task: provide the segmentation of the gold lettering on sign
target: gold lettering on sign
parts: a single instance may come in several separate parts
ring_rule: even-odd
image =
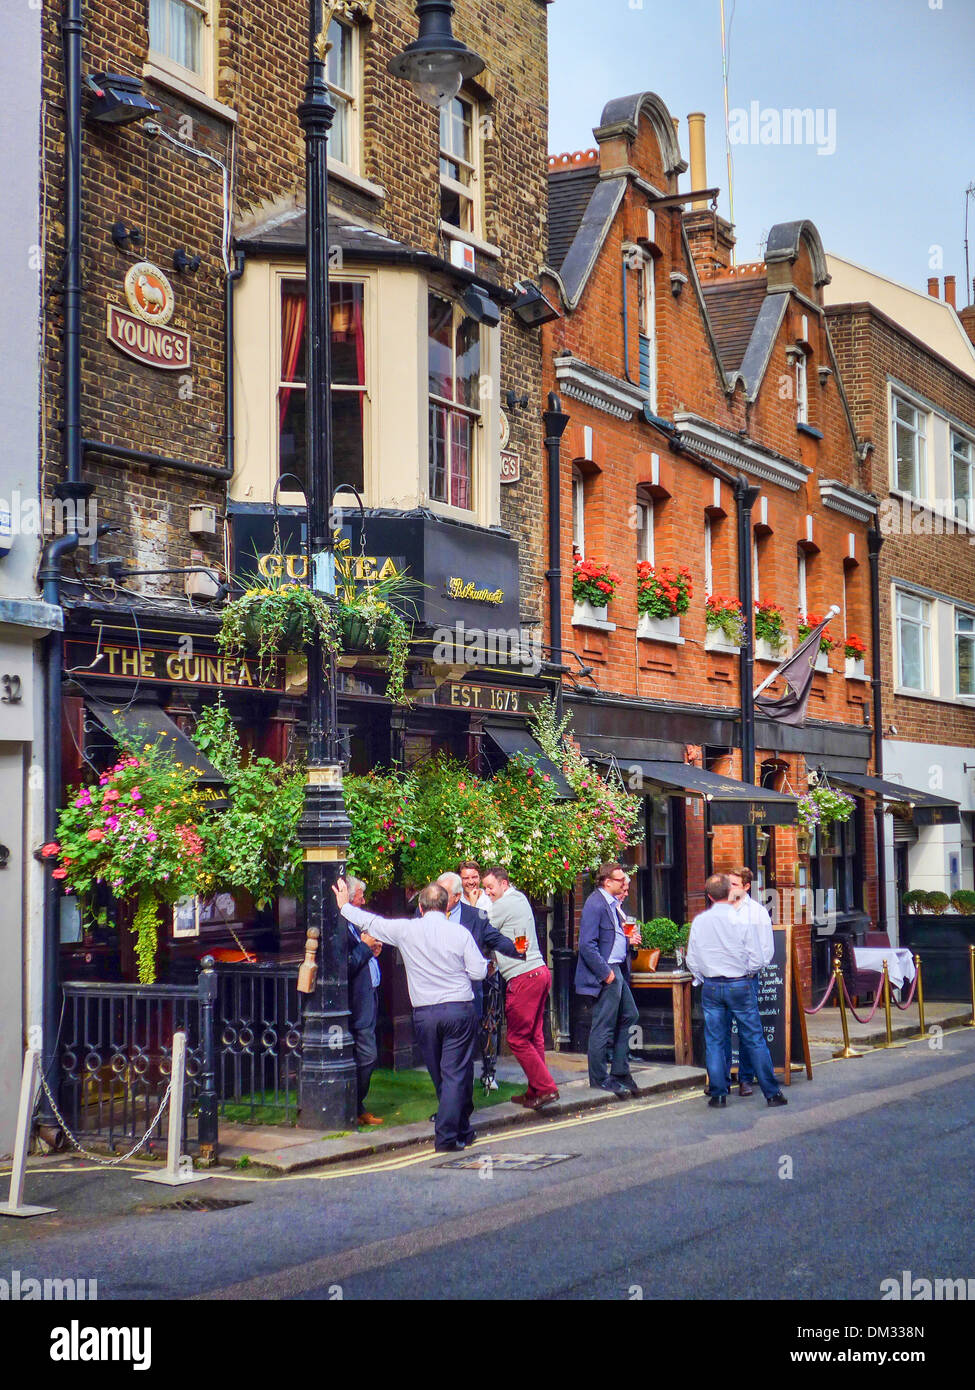
[[[503,604],[504,600],[504,590],[500,588],[492,590],[477,587],[475,581],[466,581],[459,577],[450,577],[447,583],[448,596],[455,599],[486,603],[495,606]]]

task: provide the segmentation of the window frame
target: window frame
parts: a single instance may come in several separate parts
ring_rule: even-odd
[[[216,25],[214,21],[218,0],[148,0],[146,11],[146,25],[148,61],[157,68],[211,98],[215,96],[216,62]],[[171,4],[179,3],[189,10],[199,12],[201,19],[200,47],[201,67],[200,71],[185,66],[174,59],[166,52],[152,47],[152,33],[151,12],[154,2],[164,6],[166,15],[171,14]]]
[[[711,517],[705,512],[704,523],[704,590],[705,598],[711,597],[714,592],[713,559],[713,533]]]
[[[975,611],[955,607],[954,612],[953,630],[954,652],[954,682],[956,698],[964,700],[975,699]],[[972,688],[966,692],[961,689],[960,670],[960,640],[969,640],[972,650],[970,660],[972,672]],[[966,632],[959,631],[960,621],[966,621],[972,624],[971,630]]]
[[[975,440],[949,423],[949,447],[953,510],[955,517],[971,526],[975,526]],[[956,465],[959,459],[968,467],[968,497],[959,499],[956,483]],[[967,458],[960,452],[959,444],[968,450]],[[962,502],[963,512],[959,512],[959,502]]]
[[[370,383],[372,360],[370,349],[370,308],[369,299],[371,283],[368,277],[352,273],[342,274],[331,271],[329,277],[330,286],[337,284],[358,284],[362,290],[363,366],[364,383],[360,385],[331,382],[332,393],[359,394],[362,400],[362,459],[363,475],[361,492],[366,502],[369,496],[372,392]],[[272,432],[275,448],[271,472],[271,491],[282,476],[280,416],[279,409],[280,392],[284,387],[307,392],[307,382],[288,382],[283,379],[283,333],[282,328],[283,298],[288,286],[305,286],[307,304],[307,280],[304,274],[278,271],[274,277],[274,301],[276,305],[275,330],[272,342],[272,371],[273,405],[272,418],[276,425]],[[278,499],[281,505],[300,505],[303,494],[281,486]]]
[[[483,155],[481,135],[481,104],[471,92],[463,90],[442,110],[438,132],[438,186],[440,193],[439,220],[447,235],[455,233],[462,237],[482,239],[484,235],[483,182]],[[452,111],[454,100],[470,107],[471,160],[446,149],[442,141],[444,120]],[[444,189],[469,202],[472,224],[470,228],[447,221],[443,214],[443,193]],[[445,161],[463,166],[470,171],[470,184],[465,184],[444,173],[440,166]]]
[[[358,175],[361,171],[363,70],[360,26],[353,21],[334,15],[330,25],[336,25],[348,35],[350,43],[349,66],[353,86],[349,92],[328,80],[326,61],[326,86],[331,96],[337,96],[348,105],[348,126],[346,132],[347,145],[351,158],[343,159],[334,153],[331,133],[329,141],[329,160],[339,168]]]
[[[458,301],[435,287],[427,287],[427,415],[428,425],[426,485],[424,490],[430,502],[466,517],[479,514],[479,493],[485,450],[483,440],[485,413],[483,402],[483,383],[486,372],[488,345],[484,328],[466,314]],[[456,394],[457,372],[457,339],[460,323],[466,320],[474,323],[478,336],[477,406],[473,406],[432,394],[429,384],[430,321],[430,300],[435,297],[452,306],[451,341],[452,384]],[[445,437],[448,444],[447,463],[445,471],[447,498],[439,498],[434,495],[432,484],[432,452],[435,438],[429,424],[434,406],[448,411],[448,421],[454,413],[462,415],[471,421],[470,464],[468,482],[468,506],[460,506],[451,496],[450,434]]]
[[[809,425],[808,361],[805,352],[800,351],[796,353],[795,366],[796,414],[797,425],[803,424]]]
[[[892,387],[891,391],[890,428],[890,485],[893,490],[918,500],[925,500],[927,496],[927,481],[929,428],[928,424],[930,412],[904,393]],[[912,486],[907,488],[903,486],[898,475],[898,454],[897,445],[899,429],[906,430],[915,440]],[[898,404],[914,413],[916,423],[912,424],[898,416]]]
[[[636,514],[638,519],[636,528],[637,562],[648,561],[651,565],[655,564],[655,508],[653,495],[644,487],[638,487],[636,494]]]
[[[639,269],[639,308],[638,329],[639,337],[647,341],[649,348],[648,355],[649,377],[647,383],[640,384],[648,391],[650,408],[655,414],[657,409],[658,375],[657,352],[656,291],[656,260],[652,255],[644,254]]]
[[[582,472],[577,466],[573,465],[571,479],[571,507],[573,552],[585,559],[585,482]]]
[[[897,689],[920,694],[934,694],[933,671],[933,638],[932,601],[907,589],[896,587],[895,592],[894,616],[895,622]],[[921,634],[921,685],[910,685],[904,678],[904,645],[901,628],[905,624],[919,627]],[[902,613],[901,604],[902,599],[919,604],[923,615],[919,618],[910,617]]]
[[[808,601],[808,581],[807,558],[805,550],[799,547],[797,554],[797,586],[798,612],[805,617],[809,610]]]

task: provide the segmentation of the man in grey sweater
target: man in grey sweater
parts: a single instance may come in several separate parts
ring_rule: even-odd
[[[539,949],[533,912],[527,897],[511,885],[506,868],[496,866],[485,872],[483,886],[491,901],[490,922],[521,949],[523,940],[526,953],[524,961],[495,954],[496,964],[506,983],[507,1032],[509,1048],[525,1072],[528,1084],[525,1092],[511,1099],[534,1110],[559,1098],[557,1086],[546,1065],[544,1041],[544,1015],[551,987],[551,976]]]

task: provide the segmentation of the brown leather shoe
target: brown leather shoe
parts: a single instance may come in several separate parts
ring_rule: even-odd
[[[523,1106],[527,1108],[531,1107],[533,1100],[532,1094],[527,1090],[526,1092],[514,1095],[509,1098],[512,1102]]]
[[[537,1109],[560,1099],[560,1094],[558,1090],[539,1094],[532,1097],[528,1104],[528,1108]]]
[[[739,1097],[747,1097],[754,1094],[753,1087],[747,1083],[741,1083],[738,1088]]]
[[[377,1126],[384,1123],[384,1119],[376,1116],[368,1112],[362,1112],[358,1117],[357,1123],[362,1126]]]

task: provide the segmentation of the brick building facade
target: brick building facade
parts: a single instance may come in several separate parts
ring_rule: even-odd
[[[868,447],[869,487],[881,499],[880,528],[883,538],[879,568],[880,665],[883,705],[883,777],[947,802],[934,818],[923,806],[886,816],[888,912],[895,920],[907,890],[954,892],[973,889],[973,828],[975,824],[975,789],[965,765],[975,765],[975,673],[973,667],[975,616],[973,469],[975,465],[975,351],[954,308],[954,279],[948,276],[944,300],[937,280],[929,281],[928,296],[895,284],[838,258],[830,258],[834,276],[826,314],[859,432]],[[887,802],[897,805],[893,790]]]
[[[567,696],[582,745],[641,778],[648,810],[635,912],[684,919],[703,907],[703,877],[742,860],[748,820],[766,813],[767,833],[759,836],[761,878],[792,911],[797,886],[835,914],[839,932],[860,932],[875,907],[876,874],[870,824],[863,807],[832,843],[813,840],[811,856],[797,855],[795,829],[741,790],[736,813],[718,815],[712,802],[688,795],[688,764],[725,777],[741,778],[741,650],[706,622],[706,595],[741,597],[737,513],[742,485],[758,489],[751,503],[748,564],[756,599],[782,609],[791,650],[800,617],[839,609],[829,633],[838,644],[814,678],[805,727],[793,728],[758,717],[753,781],[767,792],[803,793],[810,774],[867,773],[871,755],[870,680],[872,657],[848,674],[843,645],[850,634],[869,639],[871,609],[867,537],[875,507],[823,309],[826,260],[816,228],[809,222],[779,224],[771,232],[764,264],[731,266],[732,231],[701,197],[705,170],[692,170],[693,201],[678,188],[685,169],[672,117],[658,97],[645,93],[609,103],[595,132],[597,149],[550,159],[549,297],[559,296],[564,317],[544,329],[546,379],[572,419],[563,440],[561,569],[569,576],[574,553],[609,565],[621,579],[604,615],[574,605],[568,577],[562,587],[562,624],[568,664],[589,669]],[[643,560],[659,571],[688,568],[694,592],[686,612],[664,623],[648,621],[638,610],[638,565]],[[809,922],[796,929],[806,989],[814,973]],[[753,670],[756,685],[775,670],[774,652],[759,646]],[[816,975],[828,968],[828,940],[816,946]]]

